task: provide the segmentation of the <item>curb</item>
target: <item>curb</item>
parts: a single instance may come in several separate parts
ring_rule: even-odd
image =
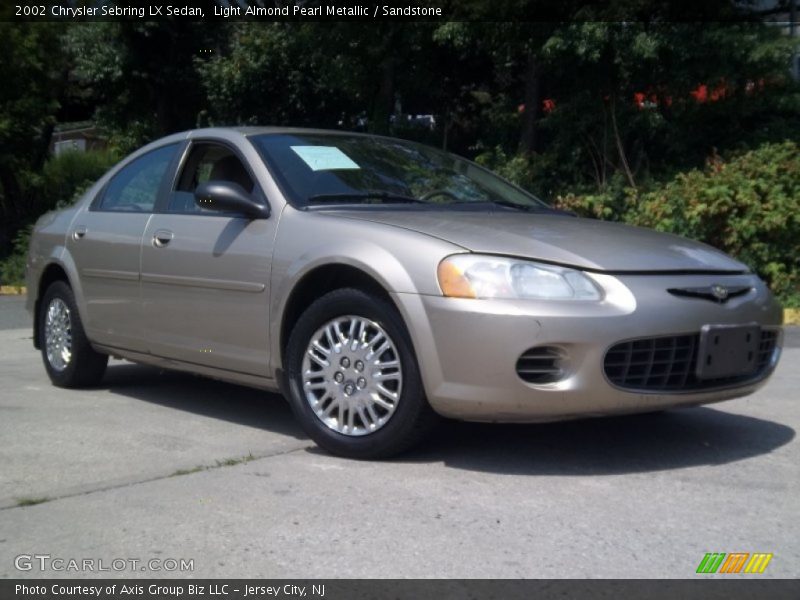
[[[27,293],[26,286],[0,286],[0,295],[23,295]]]
[[[784,309],[783,318],[783,325],[800,325],[800,309],[786,308],[788,309]],[[27,293],[27,290],[25,286],[0,286],[0,295],[23,295]]]

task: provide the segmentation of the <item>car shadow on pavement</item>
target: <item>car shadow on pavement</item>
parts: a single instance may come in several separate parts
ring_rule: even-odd
[[[450,468],[518,475],[605,475],[666,470],[729,463],[768,453],[790,442],[795,436],[795,431],[786,425],[763,419],[731,413],[718,408],[698,407],[651,414],[590,419],[540,424],[490,424],[443,421],[429,438],[418,447],[390,462],[401,463],[442,462]],[[285,400],[279,395],[189,374],[128,363],[110,365],[101,387],[117,394],[171,408],[307,440]],[[326,454],[313,446],[305,451],[315,454]]]
[[[103,381],[98,387],[123,396],[241,425],[259,428],[300,439],[308,439],[294,418],[286,401],[281,395],[227,383],[178,371],[162,370],[155,367],[130,363],[110,364]]]
[[[790,442],[796,435],[792,428],[772,421],[730,413],[716,408],[698,407],[640,415],[600,418],[542,424],[513,425],[445,422],[428,443],[398,459],[407,462],[443,462],[451,468],[519,475],[606,475],[667,470],[730,463],[768,453]]]

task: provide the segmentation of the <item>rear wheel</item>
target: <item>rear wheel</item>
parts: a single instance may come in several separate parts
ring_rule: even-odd
[[[48,287],[40,303],[39,324],[40,346],[45,367],[48,375],[54,385],[62,387],[76,387],[93,385],[101,381],[107,365],[108,356],[94,351],[85,335],[71,288],[64,281],[56,281]]]
[[[437,417],[428,404],[407,330],[394,306],[379,297],[354,289],[340,289],[325,295],[312,304],[301,316],[291,334],[286,353],[288,383],[292,408],[309,436],[319,445],[334,454],[355,458],[381,458],[397,454],[412,446],[428,433]]]

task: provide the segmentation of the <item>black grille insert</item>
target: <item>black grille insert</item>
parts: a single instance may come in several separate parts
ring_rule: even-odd
[[[733,298],[744,295],[751,291],[753,288],[749,286],[744,286],[724,287],[722,294],[718,296],[714,295],[713,286],[706,286],[704,287],[676,288],[671,288],[667,289],[668,293],[678,296],[703,299],[722,304]]]
[[[527,382],[539,384],[551,383],[560,379],[565,375],[560,363],[566,356],[565,352],[559,348],[552,346],[541,346],[529,349],[521,355],[516,364],[516,371],[520,378]]]
[[[657,337],[627,341],[615,345],[607,352],[604,363],[605,375],[611,383],[618,387],[634,390],[657,391],[688,391],[718,388],[759,379],[763,376],[768,368],[778,340],[778,332],[773,330],[762,330],[757,360],[757,371],[752,374],[711,379],[697,379],[695,371],[700,334]]]

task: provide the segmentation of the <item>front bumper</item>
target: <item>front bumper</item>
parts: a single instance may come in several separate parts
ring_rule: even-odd
[[[716,402],[749,394],[764,384],[774,368],[781,345],[781,308],[760,280],[752,275],[643,275],[619,277],[591,275],[607,291],[603,302],[570,302],[460,299],[397,293],[394,298],[408,324],[429,402],[436,412],[451,418],[480,421],[533,422],[648,411]],[[618,342],[639,338],[698,333],[705,324],[749,324],[779,331],[776,349],[771,365],[756,378],[700,391],[649,392],[623,390],[611,384],[603,373],[606,351]],[[563,352],[563,376],[552,383],[527,383],[516,372],[517,359],[528,349],[543,346],[553,346]],[[749,293],[720,304],[701,299],[671,296],[667,288],[701,286],[713,284],[753,286]]]

